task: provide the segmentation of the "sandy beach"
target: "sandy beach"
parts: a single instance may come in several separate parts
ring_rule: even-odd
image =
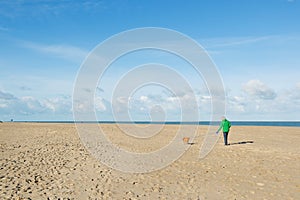
[[[20,123],[0,123],[0,199],[151,199],[227,199],[231,200],[250,199],[257,199],[288,200],[300,198],[300,127],[252,127],[236,126],[232,127],[229,137],[230,146],[223,146],[223,137],[219,138],[218,142],[208,156],[201,160],[199,158],[199,151],[208,126],[199,126],[193,143],[184,155],[170,165],[160,170],[148,173],[141,173],[135,174],[122,172],[108,167],[97,160],[85,149],[80,140],[74,124]],[[116,124],[102,124],[112,142],[129,151],[146,152],[155,150],[165,145],[177,129],[177,125],[166,125],[150,144],[147,140],[128,141],[128,136],[123,134]],[[127,125],[129,132],[133,125]]]

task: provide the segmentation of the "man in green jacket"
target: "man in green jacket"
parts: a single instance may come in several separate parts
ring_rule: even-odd
[[[229,145],[228,140],[228,134],[230,130],[231,125],[230,121],[228,121],[223,115],[222,120],[220,124],[220,126],[216,133],[218,133],[222,128],[223,130],[224,141],[225,145]]]

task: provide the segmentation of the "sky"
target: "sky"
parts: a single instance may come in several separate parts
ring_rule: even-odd
[[[73,120],[73,103],[72,99],[75,81],[80,68],[91,51],[104,41],[121,32],[133,29],[147,27],[158,27],[174,30],[191,38],[202,46],[206,50],[216,67],[223,81],[226,97],[226,115],[228,119],[236,121],[241,120],[258,121],[263,120],[279,120],[300,121],[300,61],[299,57],[300,47],[300,2],[296,0],[205,0],[193,1],[167,0],[161,1],[117,0],[107,1],[85,0],[0,0],[0,121],[16,120]],[[132,120],[159,120],[180,121],[182,117],[182,110],[188,111],[192,93],[196,98],[199,115],[198,120],[209,120],[211,112],[211,98],[203,77],[196,73],[191,65],[175,55],[165,52],[150,49],[142,51],[129,53],[117,59],[99,79],[98,86],[92,91],[95,97],[94,106],[98,120],[114,120],[123,113],[129,113]],[[191,85],[191,90],[183,90],[179,95],[166,85],[152,84],[142,85],[132,91],[129,98],[113,95],[121,78],[137,67],[148,63],[159,63],[167,66],[177,72]],[[140,76],[144,77],[151,76],[152,71],[144,70]],[[167,74],[163,74],[164,78],[168,79]]]

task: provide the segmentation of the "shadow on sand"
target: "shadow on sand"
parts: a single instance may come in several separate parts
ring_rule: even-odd
[[[191,142],[186,143],[189,145],[193,145],[197,143]]]
[[[254,141],[240,141],[242,142],[238,142],[230,143],[230,145],[236,145],[241,144],[254,143]]]

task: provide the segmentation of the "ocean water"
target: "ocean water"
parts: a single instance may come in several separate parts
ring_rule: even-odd
[[[220,122],[201,121],[199,122],[184,122],[172,121],[160,122],[140,121],[133,121],[135,122],[129,121],[122,121],[116,122],[118,121],[97,121],[99,122],[93,121],[86,121],[82,122],[76,122],[79,123],[87,123],[114,124],[160,124],[179,125],[179,124],[186,125],[219,125]],[[300,127],[300,121],[231,121],[232,126],[275,126],[294,127]],[[17,122],[25,122],[44,123],[76,123],[73,121],[14,121]]]

